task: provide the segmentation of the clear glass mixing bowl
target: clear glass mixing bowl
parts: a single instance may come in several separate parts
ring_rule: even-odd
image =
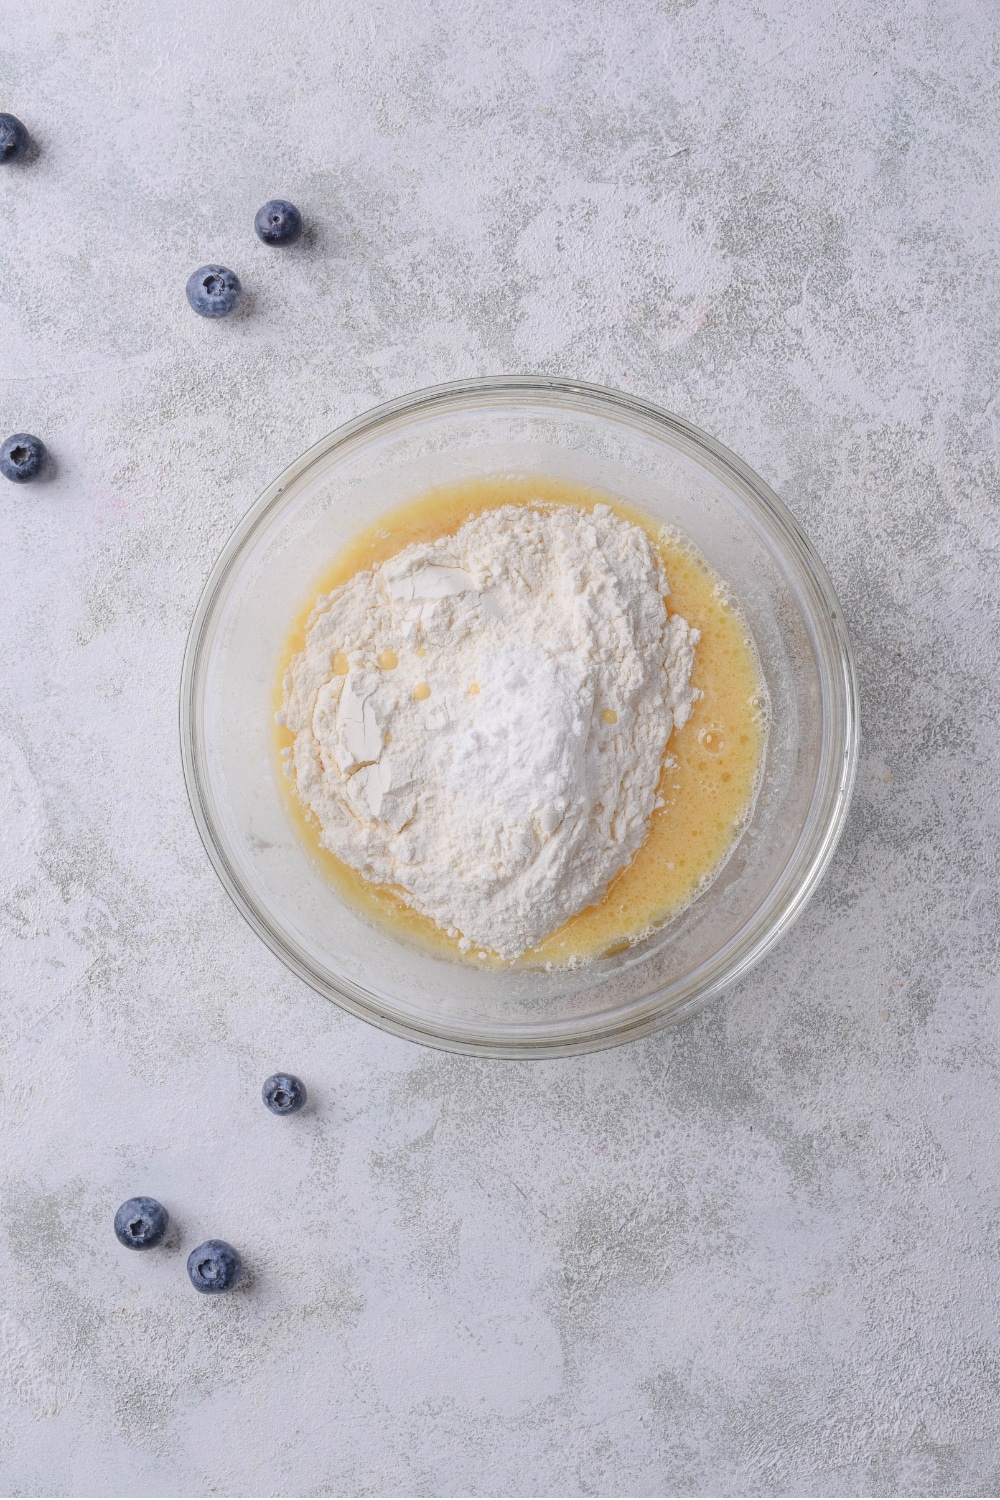
[[[343,426],[300,458],[266,489],[234,532],[213,569],[194,618],[182,670],[181,751],[192,809],[209,856],[233,900],[256,932],[289,967],[323,995],[389,1031],[439,1047],[497,1057],[545,1057],[615,1045],[685,1016],[750,968],[792,923],[820,879],[845,821],[857,760],[857,697],[849,642],[831,582],[807,539],[778,497],[732,453],[686,422],[627,393],[540,377],[496,377],[442,385],[393,401]],[[605,489],[686,533],[731,587],[756,641],[770,697],[771,721],[762,782],[751,822],[712,886],[690,907],[637,946],[573,970],[481,969],[423,951],[373,925],[339,896],[292,827],[276,778],[271,741],[272,692],[287,631],[325,565],[351,535],[386,511],[435,486],[495,472],[538,473]]]

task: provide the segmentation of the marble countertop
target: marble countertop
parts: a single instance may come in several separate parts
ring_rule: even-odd
[[[708,0],[302,3],[221,0],[212,7],[0,2],[0,105],[26,122],[37,149],[0,173],[0,432],[37,432],[55,459],[46,483],[0,486],[3,584],[0,1265],[0,1489],[38,1495],[807,1495],[996,1493],[1000,1428],[997,920],[998,67],[1000,12],[984,4]],[[603,1054],[529,1065],[469,1060],[398,1041],[342,1013],[286,972],[237,915],[202,850],[185,797],[177,745],[177,689],[186,629],[217,550],[265,483],[336,424],[406,390],[474,373],[546,371],[625,388],[681,413],[735,449],[777,489],[816,543],[844,603],[860,666],[864,745],[853,816],[829,874],[797,927],[747,979],[691,1022]],[[248,292],[244,313],[216,324],[194,317],[183,299],[186,275],[207,260],[232,265]],[[113,1241],[113,1210],[135,1191],[162,1198],[177,1226],[167,1247],[138,1257]],[[230,1297],[199,1298],[185,1276],[186,1251],[210,1235],[240,1246],[248,1282]],[[283,253],[255,241],[253,212],[275,194],[301,206],[308,234]],[[314,1107],[293,1121],[266,1114],[259,1086],[279,1066],[306,1077]]]

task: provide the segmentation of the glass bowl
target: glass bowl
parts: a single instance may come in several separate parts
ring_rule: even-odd
[[[497,1057],[546,1057],[621,1044],[689,1014],[759,960],[797,917],[831,857],[846,816],[857,760],[857,688],[848,636],[827,574],[796,522],[775,494],[732,453],[688,423],[634,396],[581,383],[541,377],[495,377],[442,385],[398,399],[348,423],[304,454],[264,491],[226,544],[196,610],[184,661],[181,698],[181,745],[187,787],[198,828],[220,878],[249,924],[294,973],[345,1009],[399,1035],[446,1049]],[[756,642],[770,699],[770,731],[755,809],[735,849],[707,891],[666,925],[632,947],[573,969],[481,968],[412,946],[369,921],[339,895],[292,827],[275,771],[272,732],[274,682],[288,630],[330,559],[353,534],[381,514],[437,485],[501,472],[535,473],[603,488],[687,534],[733,591]]]

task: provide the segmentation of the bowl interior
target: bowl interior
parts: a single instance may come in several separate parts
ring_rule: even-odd
[[[182,689],[182,747],[192,805],[212,860],[238,905],[266,942],[314,988],[382,1026],[433,1044],[494,1055],[547,1055],[610,1044],[660,1025],[708,997],[759,957],[798,911],[828,859],[846,811],[856,751],[853,672],[837,605],[824,571],[784,507],[738,459],[676,418],[621,394],[558,382],[508,379],[441,388],[383,407],[318,444],[263,494],[231,539],[211,576],[192,628]],[[496,473],[534,473],[605,489],[687,534],[732,589],[756,642],[770,700],[770,729],[760,790],[749,825],[712,886],[685,912],[633,948],[572,970],[481,970],[428,953],[373,925],[344,901],[318,868],[290,823],[274,771],[271,729],[275,675],[290,625],[330,558],[364,525],[434,486]]]

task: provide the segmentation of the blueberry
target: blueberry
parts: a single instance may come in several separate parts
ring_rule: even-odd
[[[7,438],[0,447],[0,473],[9,480],[20,483],[26,482],[36,477],[42,466],[46,451],[43,443],[37,437],[23,433],[16,433]]]
[[[8,113],[0,113],[0,165],[15,161],[25,154],[30,140],[27,130],[20,120]]]
[[[302,230],[302,219],[299,210],[287,200],[270,200],[259,209],[255,217],[254,226],[258,236],[265,244],[278,245],[290,244],[299,238]]]
[[[223,317],[235,310],[241,300],[242,288],[239,279],[234,272],[220,265],[205,265],[190,275],[186,285],[186,296],[193,310],[201,316],[213,318]]]
[[[238,1252],[226,1242],[219,1240],[208,1240],[192,1251],[187,1262],[188,1274],[195,1288],[204,1293],[215,1293],[228,1290],[235,1286],[242,1273],[242,1261]]]
[[[121,1205],[115,1216],[114,1223],[115,1234],[122,1245],[134,1249],[146,1249],[158,1245],[166,1234],[169,1222],[167,1210],[157,1201],[149,1197],[141,1196],[130,1199]]]
[[[268,1078],[262,1087],[262,1097],[267,1108],[276,1114],[286,1115],[300,1111],[307,1101],[307,1090],[302,1081],[293,1075],[279,1073]]]

